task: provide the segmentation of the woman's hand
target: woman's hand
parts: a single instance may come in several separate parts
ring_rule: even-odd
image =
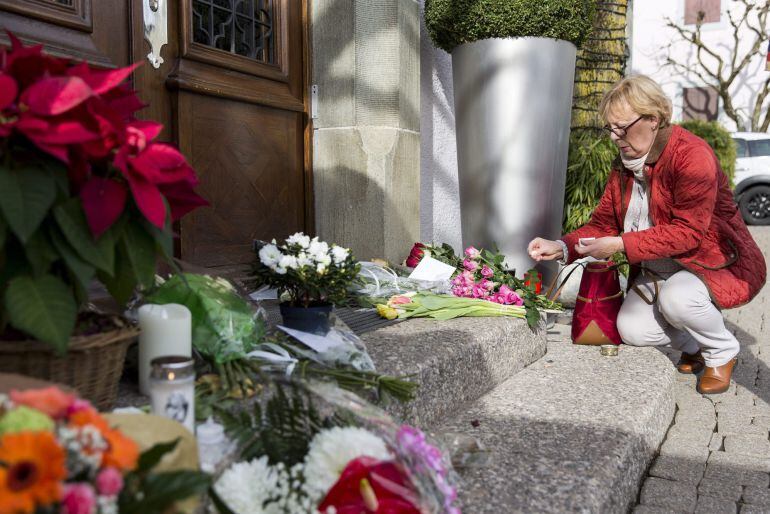
[[[624,251],[624,244],[621,237],[602,237],[588,242],[588,244],[584,245],[577,244],[574,249],[582,256],[590,256],[602,260],[607,259],[616,253]]]
[[[536,261],[546,261],[564,258],[562,246],[557,242],[540,238],[536,238],[528,244],[528,252],[531,258]]]

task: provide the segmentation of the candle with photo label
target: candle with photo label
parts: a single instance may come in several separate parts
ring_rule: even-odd
[[[152,359],[149,384],[152,414],[172,419],[184,425],[191,433],[195,434],[195,419],[194,392],[195,382],[194,359],[184,356],[165,356]]]
[[[167,304],[163,305],[147,304],[139,308],[139,323],[141,330],[139,338],[139,379],[140,391],[146,395],[150,394],[149,384],[150,362],[157,357],[173,355],[191,357],[191,313],[187,307],[177,304]]]

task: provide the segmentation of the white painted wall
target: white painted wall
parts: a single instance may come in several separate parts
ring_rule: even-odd
[[[426,31],[423,18],[423,0],[421,0],[420,66],[421,94],[420,104],[421,164],[420,214],[421,238],[424,242],[449,243],[458,251],[462,250],[457,154],[454,128],[455,124],[451,56],[442,50],[434,47]]]
[[[660,83],[674,103],[674,120],[681,119],[683,99],[682,87],[698,87],[707,85],[695,75],[683,75],[664,65],[670,43],[671,55],[681,62],[696,62],[692,45],[682,41],[674,30],[666,27],[666,17],[678,24],[684,24],[684,0],[636,0],[633,5],[632,23],[631,56],[630,68],[632,72],[649,75]],[[765,57],[767,50],[765,43],[762,49],[763,54],[754,58],[735,82],[731,91],[734,105],[746,120],[750,119],[750,113],[759,87],[767,78],[770,72],[765,71]],[[711,47],[718,47],[723,58],[730,56],[730,48],[734,47],[733,30],[727,17],[727,9],[733,9],[735,18],[743,13],[737,2],[722,0],[721,22],[702,25],[702,40]],[[753,34],[744,27],[745,33],[741,34],[739,50],[750,47],[754,42]],[[735,130],[735,123],[724,114],[721,98],[719,104],[719,120],[730,130]]]

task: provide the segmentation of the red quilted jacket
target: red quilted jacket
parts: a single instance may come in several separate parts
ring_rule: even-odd
[[[706,284],[716,305],[721,308],[733,308],[748,303],[764,286],[766,279],[766,264],[762,254],[747,228],[733,199],[733,195],[713,151],[706,142],[681,127],[675,126],[660,129],[646,161],[645,171],[649,185],[649,210],[653,227],[643,231],[622,234],[627,257],[631,264],[671,256],[684,268],[696,275]],[[569,250],[569,262],[580,256],[574,248],[579,238],[617,236],[622,232],[633,184],[633,176],[618,159],[614,165],[603,195],[589,223],[562,238]],[[632,268],[632,281],[639,269]]]

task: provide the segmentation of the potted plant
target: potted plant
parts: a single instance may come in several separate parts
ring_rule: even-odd
[[[251,283],[256,287],[266,285],[277,289],[282,302],[280,308],[285,326],[307,332],[323,334],[329,331],[329,320],[334,305],[343,302],[348,294],[348,287],[356,280],[360,267],[348,249],[321,241],[316,237],[312,238],[302,233],[296,233],[279,245],[274,239],[272,243],[261,245],[258,249],[258,255],[253,268],[254,279]]]
[[[464,246],[491,247],[498,243],[511,268],[523,271],[530,267],[531,261],[526,254],[527,243],[536,235],[556,237],[560,235],[569,135],[576,50],[591,30],[596,0],[425,0],[425,23],[433,42],[452,55],[453,85],[463,240]]]
[[[134,330],[115,316],[103,317],[84,312],[92,279],[99,279],[118,302],[126,302],[137,287],[153,283],[157,256],[171,257],[172,237],[170,222],[206,202],[193,192],[198,179],[182,155],[173,146],[153,141],[163,127],[158,123],[137,120],[133,114],[144,106],[126,80],[135,66],[105,71],[44,54],[41,46],[25,47],[13,35],[11,50],[0,49],[0,292],[0,371],[12,371],[72,385],[101,408],[107,406],[115,396],[127,343],[136,335]]]

